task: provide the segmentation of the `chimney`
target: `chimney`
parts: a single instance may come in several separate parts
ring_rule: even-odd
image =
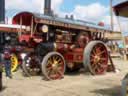
[[[69,19],[68,15],[65,15],[65,19]]]
[[[5,23],[5,0],[0,0],[0,23]]]
[[[0,23],[4,24],[5,22],[5,0],[0,0]],[[4,44],[5,42],[4,37],[4,33],[2,32],[0,32],[0,45]],[[0,49],[0,53],[2,51],[3,47],[1,47]]]
[[[71,15],[70,18],[72,20],[74,20],[74,15]]]
[[[44,5],[44,15],[52,16],[51,4],[51,0],[45,0]]]

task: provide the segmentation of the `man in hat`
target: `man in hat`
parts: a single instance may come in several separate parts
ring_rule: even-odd
[[[4,56],[3,55],[4,59],[4,63],[6,76],[7,78],[9,78],[7,77],[12,78],[11,69],[11,55],[10,48],[9,44],[6,44],[4,50],[4,54],[3,52]]]

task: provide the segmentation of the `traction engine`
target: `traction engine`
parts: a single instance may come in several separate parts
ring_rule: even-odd
[[[28,76],[36,75],[42,73],[45,78],[49,80],[53,80],[62,78],[65,72],[65,70],[67,71],[71,71],[78,70],[81,68],[89,69],[90,72],[94,75],[104,74],[107,70],[109,66],[108,67],[108,62],[109,56],[105,42],[107,41],[106,34],[111,32],[110,30],[102,29],[103,28],[96,26],[99,28],[93,27],[91,27],[84,22],[80,21],[61,19],[63,18],[54,18],[50,16],[35,14],[28,12],[22,12],[13,17],[13,24],[21,24],[21,20],[23,26],[26,26],[26,31],[24,32],[20,32],[19,38],[19,42],[24,48],[21,54],[23,58],[22,67],[24,74]]]
[[[38,75],[38,74],[42,75],[48,80],[54,80],[63,78],[65,71],[71,71],[78,70],[81,68],[85,68],[83,69],[88,70],[94,75],[98,75],[106,73],[107,69],[109,68],[108,61],[109,57],[110,57],[105,44],[109,39],[111,35],[116,33],[120,35],[120,33],[111,31],[99,26],[83,21],[79,20],[75,20],[72,18],[63,18],[55,17],[52,13],[50,7],[50,0],[45,0],[45,10],[44,14],[37,14],[29,12],[21,12],[17,14],[13,17],[12,24],[13,22],[13,28],[11,27],[4,27],[0,26],[0,31],[6,31],[18,34],[18,44],[21,49],[17,52],[18,51],[13,51],[20,54],[16,55],[18,56],[19,60],[22,64],[21,64],[23,72],[26,76]],[[17,47],[13,48],[17,50]],[[118,35],[114,35],[112,36],[116,36]]]

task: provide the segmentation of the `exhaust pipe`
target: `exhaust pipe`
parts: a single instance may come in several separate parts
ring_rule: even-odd
[[[44,15],[52,16],[51,4],[51,0],[45,0],[44,3]]]
[[[5,0],[0,0],[0,23],[3,23],[1,24],[5,23]]]

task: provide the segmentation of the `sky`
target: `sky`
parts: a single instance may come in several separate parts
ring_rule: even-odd
[[[56,15],[57,14],[60,17],[65,17],[66,14],[70,15],[73,14],[75,19],[79,19],[96,23],[100,22],[104,22],[106,26],[109,26],[110,24],[110,8],[109,3],[110,5],[110,0],[51,0],[52,2],[52,9]],[[5,0],[6,2],[6,17],[9,18],[9,22],[11,22],[11,18],[17,13],[23,11],[29,11],[39,13],[43,13],[44,4],[44,0]],[[115,27],[114,28],[115,30],[119,30],[119,26],[117,24],[117,18],[118,17],[114,16],[114,23]],[[126,20],[124,20],[120,23],[122,23],[122,26],[128,26],[128,23],[127,25],[124,21]],[[117,1],[116,3],[120,1],[121,0],[113,0],[113,4]],[[125,28],[123,28],[124,33],[126,33],[127,29]]]

